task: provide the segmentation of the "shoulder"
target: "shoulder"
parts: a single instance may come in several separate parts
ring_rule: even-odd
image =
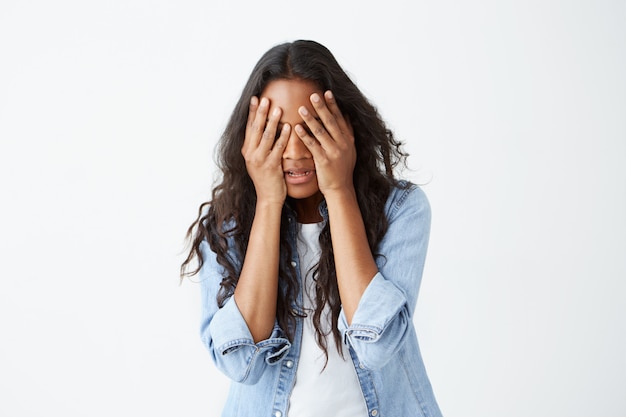
[[[419,213],[426,216],[430,219],[431,207],[428,199],[425,193],[421,187],[411,182],[402,180],[397,183],[392,189],[386,203],[385,212],[389,220],[392,220],[402,212],[406,211]]]

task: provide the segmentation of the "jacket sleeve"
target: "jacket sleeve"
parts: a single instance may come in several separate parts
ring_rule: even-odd
[[[358,357],[360,365],[368,369],[379,369],[385,365],[401,347],[408,335],[414,331],[412,318],[415,308],[423,271],[429,238],[431,217],[430,206],[424,192],[413,184],[412,187],[399,191],[388,204],[387,211],[389,226],[385,236],[378,247],[376,262],[379,270],[366,289],[353,316],[352,323],[348,326],[343,309],[340,314],[339,326],[344,342],[350,345]]]
[[[256,383],[266,368],[278,364],[292,346],[279,326],[275,324],[273,331],[269,338],[255,344],[247,325],[232,296],[227,300],[223,307],[219,308],[216,299],[224,271],[223,267],[217,263],[215,253],[211,251],[207,243],[203,241],[201,248],[204,259],[204,263],[199,273],[201,290],[201,324],[200,328],[201,340],[210,353],[218,369],[235,382],[250,384]]]

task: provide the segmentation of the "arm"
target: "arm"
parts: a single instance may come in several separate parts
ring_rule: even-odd
[[[362,217],[354,190],[339,191],[325,194],[328,210],[338,287],[346,322],[351,323],[353,316],[366,289],[378,271],[378,269],[370,250]]]
[[[278,286],[278,269],[280,241],[280,225],[282,205],[267,203],[257,204],[247,250],[241,273],[234,294],[235,301],[250,330],[252,337],[255,342],[268,338],[272,331],[276,316],[276,306]]]
[[[282,166],[282,151],[288,139],[290,127],[285,125],[278,139],[274,142],[278,122],[282,113],[281,108],[275,108],[268,120],[270,102],[266,97],[259,102],[255,96],[251,101],[246,132],[246,136],[242,150],[248,172],[255,186],[257,202],[246,255],[234,295],[235,301],[249,328],[255,342],[265,339],[271,334],[275,322],[277,297],[280,248],[280,226],[282,207],[286,197],[286,186],[284,180]]]
[[[423,192],[414,186],[401,192],[397,200],[388,204],[387,211],[390,226],[377,251],[383,255],[374,262],[366,237],[361,214],[354,193],[352,177],[356,159],[356,152],[352,128],[342,115],[332,94],[325,92],[325,101],[315,94],[311,95],[311,102],[322,122],[319,122],[302,107],[299,113],[314,135],[310,135],[298,124],[295,131],[313,155],[318,175],[318,184],[327,201],[338,283],[342,306],[339,327],[364,366],[372,368],[382,367],[402,345],[412,328],[412,315],[415,305],[423,268],[430,228],[430,208]]]
[[[398,191],[392,200],[388,202],[387,214],[389,219],[389,228],[379,246],[380,257],[376,259],[379,271],[364,292],[352,320],[348,321],[344,311],[340,316],[339,329],[356,353],[365,368],[376,369],[385,365],[402,346],[407,337],[413,332],[413,316],[419,291],[426,256],[429,237],[431,216],[430,206],[426,197],[422,190],[414,185],[407,189]]]
[[[255,187],[257,201],[247,249],[234,294],[222,308],[218,308],[216,300],[223,274],[223,268],[217,263],[215,255],[204,242],[202,247],[205,263],[201,271],[203,312],[201,332],[203,342],[212,354],[217,367],[233,380],[245,383],[256,383],[266,366],[276,364],[289,349],[290,344],[276,323],[276,310],[280,248],[280,227],[282,207],[286,196],[286,186],[284,182],[282,167],[282,151],[289,137],[290,127],[285,125],[276,141],[276,129],[282,113],[280,108],[276,108],[268,118],[269,101],[265,98],[260,101],[254,96],[251,101],[242,154],[246,162],[246,167]]]
[[[227,300],[223,307],[219,308],[217,304],[217,296],[224,273],[222,266],[218,264],[215,253],[210,250],[209,246],[206,242],[202,242],[201,247],[204,263],[199,273],[201,292],[201,323],[200,330],[201,340],[210,353],[212,358],[218,369],[235,382],[254,384],[260,378],[267,366],[272,366],[278,363],[290,349],[291,345],[275,322],[268,339],[255,342],[247,324],[233,297]]]
[[[321,121],[319,121],[302,106],[298,111],[314,136],[309,135],[300,125],[296,125],[296,132],[312,154],[315,162],[319,188],[326,200],[328,209],[329,219],[339,293],[346,318],[350,322],[363,293],[376,273],[377,268],[370,250],[352,179],[356,158],[356,151],[352,127],[343,116],[331,92],[327,91],[324,95],[324,99],[317,94],[310,95],[311,102]]]

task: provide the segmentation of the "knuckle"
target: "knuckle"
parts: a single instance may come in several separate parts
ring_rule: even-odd
[[[252,123],[251,128],[253,133],[258,134],[262,132],[263,130],[263,126],[257,122],[256,121]]]
[[[324,124],[330,127],[334,127],[338,126],[337,120],[333,117],[330,117],[327,121],[323,122],[326,123]]]

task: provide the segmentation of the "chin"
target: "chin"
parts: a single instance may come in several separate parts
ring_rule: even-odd
[[[293,187],[295,188],[288,187],[287,191],[287,195],[291,198],[297,200],[303,200],[312,198],[322,200],[321,194],[318,188],[301,189],[300,187]]]

